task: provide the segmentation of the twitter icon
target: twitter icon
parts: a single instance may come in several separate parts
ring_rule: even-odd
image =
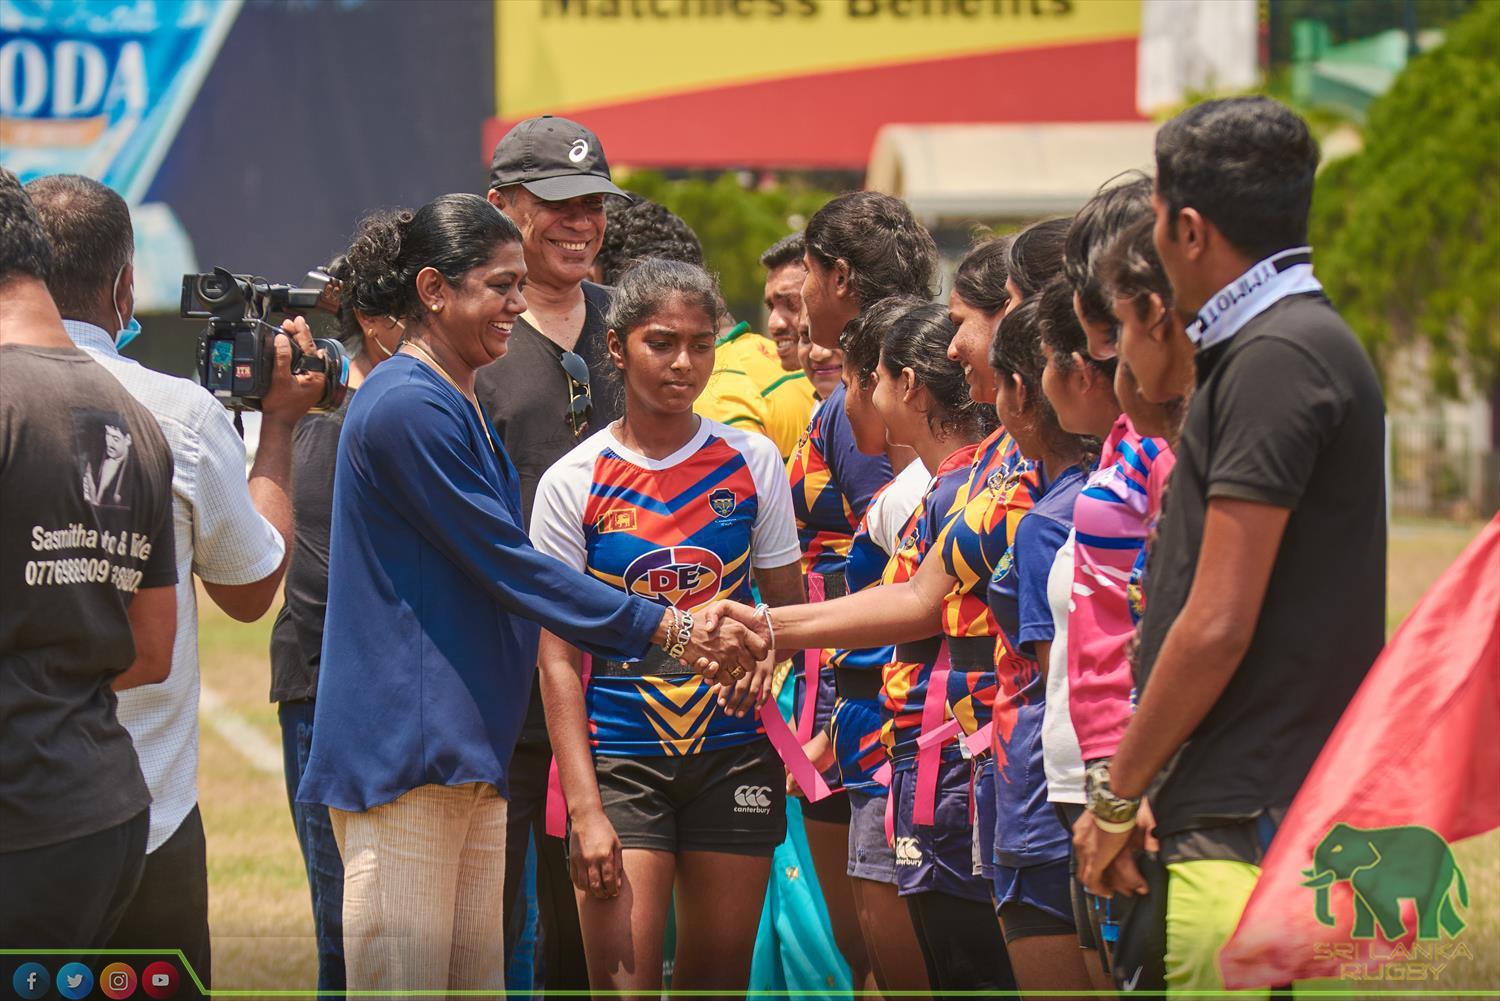
[[[62,997],[75,1001],[87,997],[92,991],[94,984],[93,974],[88,967],[80,963],[72,962],[61,967],[56,974],[56,989]]]

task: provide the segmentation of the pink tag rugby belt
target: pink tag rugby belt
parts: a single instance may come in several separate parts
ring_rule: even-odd
[[[962,667],[981,667],[993,662],[994,637],[934,638],[939,651],[928,681],[919,734],[913,823],[931,827],[935,818],[936,794],[943,749],[953,739],[959,739],[966,758],[978,758],[989,749],[994,725],[988,724],[971,734],[962,735],[959,720],[946,719],[947,680],[952,668],[950,648],[958,652]],[[807,800],[815,803],[844,790],[832,788],[805,753],[804,745],[811,740],[823,651],[804,651],[804,701],[795,732],[772,699],[758,713],[767,737]],[[553,837],[567,837],[567,807],[554,757],[549,770],[545,831]],[[833,582],[833,575],[807,574],[810,601],[826,600],[832,583],[835,596],[844,593],[842,574]],[[890,789],[892,769],[888,761],[871,776],[874,781]],[[887,841],[893,843],[894,803],[888,802],[886,814]],[[592,657],[584,655],[581,681],[586,690],[592,673]]]

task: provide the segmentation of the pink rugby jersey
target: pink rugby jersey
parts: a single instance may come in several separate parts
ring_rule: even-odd
[[[1127,658],[1128,643],[1135,630],[1127,593],[1130,576],[1144,545],[1175,458],[1163,438],[1142,438],[1122,413],[1105,442],[1100,463],[1076,501],[1074,515],[1076,536],[1072,605],[1068,620],[1067,666],[1069,710],[1084,761],[1112,756],[1132,715],[1130,696],[1133,676]]]

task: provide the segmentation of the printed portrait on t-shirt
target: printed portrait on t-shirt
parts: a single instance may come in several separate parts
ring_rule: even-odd
[[[126,420],[117,412],[93,410],[74,410],[75,439],[84,499],[94,507],[115,508],[129,508],[129,478],[135,475],[130,453],[133,443]]]

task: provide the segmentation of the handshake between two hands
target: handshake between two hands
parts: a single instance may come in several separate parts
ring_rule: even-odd
[[[681,658],[682,662],[719,689],[719,704],[728,712],[738,716],[761,708],[769,697],[775,664],[771,627],[766,617],[751,606],[720,599],[695,612],[691,638]]]

